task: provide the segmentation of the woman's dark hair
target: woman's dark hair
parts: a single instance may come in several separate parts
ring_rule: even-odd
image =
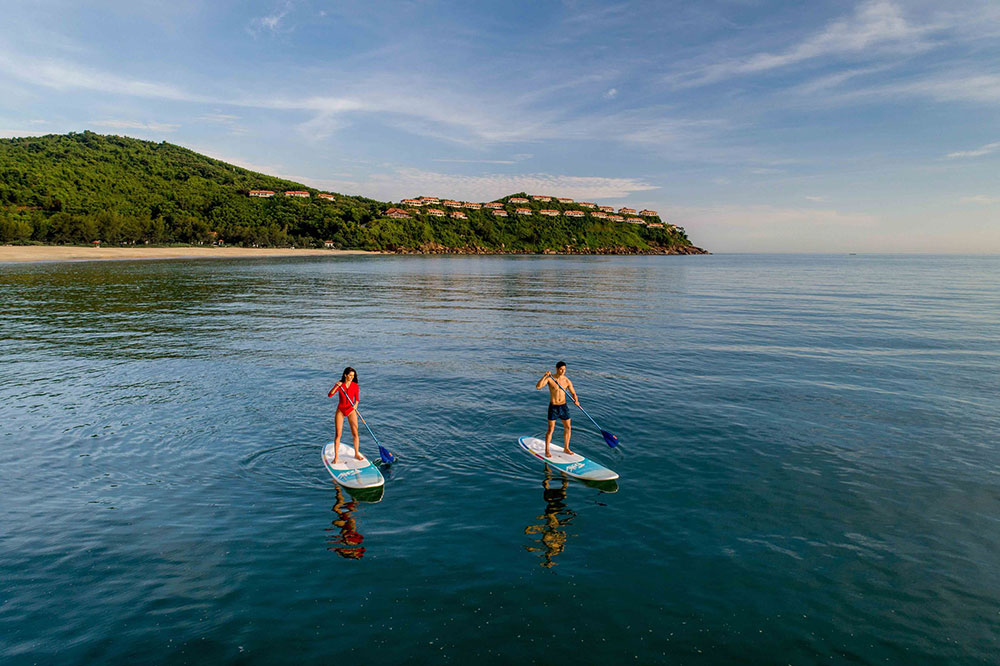
[[[353,372],[354,376],[353,382],[358,384],[357,372],[351,367],[346,367],[344,370],[340,381],[342,382],[346,381],[347,375]]]

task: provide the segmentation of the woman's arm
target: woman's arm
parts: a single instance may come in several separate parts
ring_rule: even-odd
[[[339,380],[329,392],[327,397],[332,398],[337,391],[337,389],[341,386],[341,382]]]

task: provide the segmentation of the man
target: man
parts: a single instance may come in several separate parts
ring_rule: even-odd
[[[564,427],[564,453],[572,454],[569,445],[571,434],[571,422],[568,407],[566,401],[566,393],[570,393],[575,404],[579,406],[578,398],[572,383],[565,374],[566,368],[566,363],[561,361],[556,364],[556,371],[555,376],[547,370],[536,385],[536,391],[547,385],[550,391],[550,402],[548,408],[547,432],[545,438],[545,457],[551,457],[549,448],[554,431],[556,419],[560,419]]]

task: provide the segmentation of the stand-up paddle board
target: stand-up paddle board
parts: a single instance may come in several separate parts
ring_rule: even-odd
[[[550,443],[550,451],[551,457],[545,458],[545,440],[534,437],[520,437],[518,441],[521,447],[530,454],[546,463],[553,468],[575,478],[590,481],[608,481],[618,479],[619,475],[615,472],[603,466],[576,453],[566,455],[561,444],[554,442]]]
[[[335,445],[332,441],[325,446],[322,455],[323,461],[325,466],[335,481],[346,488],[356,489],[371,488],[384,485],[384,479],[378,468],[362,455],[362,460],[356,460],[353,447],[344,443],[340,443],[338,462],[333,464]]]

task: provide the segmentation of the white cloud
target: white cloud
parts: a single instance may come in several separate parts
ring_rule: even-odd
[[[615,88],[611,88],[604,93],[604,98],[608,99],[612,99],[618,96],[618,90]]]
[[[828,201],[828,198],[825,196],[814,196],[806,195],[803,197],[807,200],[817,203],[824,203]]]
[[[287,0],[280,8],[276,8],[271,14],[256,18],[251,21],[249,30],[254,36],[265,30],[273,32],[280,32],[281,25],[285,18],[291,11],[294,5],[293,1]]]
[[[36,136],[43,136],[52,132],[48,132],[31,130],[7,129],[0,129],[0,138],[16,138]]]
[[[991,205],[1000,204],[1000,197],[983,195],[972,195],[974,196],[961,197],[960,202],[964,204]]]
[[[112,119],[90,121],[90,125],[101,127],[106,127],[116,129],[132,129],[145,130],[157,132],[172,132],[178,128],[179,124],[152,122],[145,122],[129,120]]]
[[[315,179],[303,178],[296,179],[328,190],[352,192],[383,200],[395,200],[420,194],[433,194],[467,200],[487,201],[516,192],[545,193],[555,196],[566,196],[581,200],[621,199],[638,192],[655,190],[659,187],[638,179],[556,175],[548,174],[490,174],[467,176],[406,168],[387,173],[376,173],[363,178],[348,180]]]
[[[964,151],[958,151],[947,154],[946,158],[969,158],[978,157],[997,152],[1000,148],[1000,142],[994,142],[985,145],[977,149]]]
[[[914,26],[907,21],[896,4],[888,0],[870,0],[859,5],[852,16],[832,21],[821,31],[782,51],[772,53],[762,52],[739,58],[734,58],[668,77],[679,85],[704,85],[742,74],[754,74],[787,67],[819,58],[849,55],[860,55],[870,58],[875,52],[888,50],[907,53],[927,49],[931,46],[924,38],[931,28]]]

